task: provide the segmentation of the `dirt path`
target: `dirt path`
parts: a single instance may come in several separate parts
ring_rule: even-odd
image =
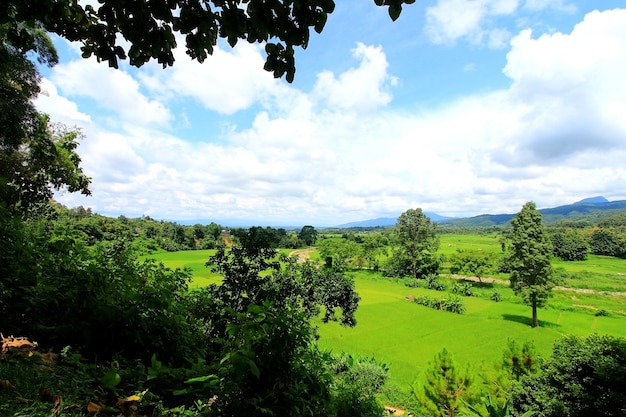
[[[303,249],[299,249],[291,251],[288,256],[293,257],[297,256],[298,260],[296,261],[299,263],[303,263],[307,260],[310,259],[310,254],[317,249],[314,247],[310,247]]]
[[[482,277],[482,278],[461,275],[451,274],[441,274],[441,276],[461,280],[466,280],[476,282],[493,283],[503,285],[510,285],[510,281],[493,278]],[[577,293],[582,294],[606,294],[614,296],[626,297],[626,292],[612,292],[598,291],[591,289],[575,288],[560,286],[556,286],[553,290],[561,291],[565,291]]]

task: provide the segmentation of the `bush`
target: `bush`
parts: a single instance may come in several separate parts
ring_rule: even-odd
[[[446,289],[446,285],[441,281],[437,275],[433,275],[431,274],[426,277],[427,288],[430,289],[438,291],[445,291]]]
[[[491,294],[489,299],[495,302],[500,302],[502,301],[502,297],[500,293],[496,290],[494,289]]]
[[[426,296],[422,296],[418,297],[415,297],[414,302],[421,305],[431,308],[439,310],[446,311],[458,314],[463,314],[465,311],[465,307],[461,299],[457,296],[450,296],[446,298],[438,299],[432,297]]]
[[[452,293],[457,294],[464,296],[470,296],[474,295],[472,285],[466,282],[457,282],[452,286],[451,291]]]
[[[554,345],[552,358],[542,367],[540,372],[535,375],[523,378],[512,394],[514,411],[519,414],[529,411],[534,411],[534,417],[586,417],[590,416],[599,417],[625,416],[626,410],[626,339],[609,336],[591,335],[585,338],[573,336],[566,336]]]

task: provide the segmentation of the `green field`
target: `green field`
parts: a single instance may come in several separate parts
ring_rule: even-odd
[[[445,293],[419,288],[407,288],[401,281],[384,278],[374,271],[360,270],[349,272],[354,278],[361,301],[356,316],[358,323],[355,328],[345,328],[335,323],[327,324],[318,323],[321,347],[333,351],[372,356],[390,366],[390,382],[400,387],[407,387],[419,377],[422,369],[444,347],[453,353],[458,362],[469,364],[474,368],[484,366],[491,367],[500,361],[508,339],[515,339],[521,342],[532,341],[542,355],[549,356],[553,342],[565,334],[587,335],[595,332],[626,337],[626,296],[601,292],[607,290],[626,292],[626,260],[590,256],[586,262],[555,262],[554,266],[566,272],[565,286],[592,289],[592,292],[554,291],[547,307],[539,310],[540,328],[530,328],[530,310],[507,286],[486,284],[476,290],[478,297],[463,297],[467,310],[463,316],[434,310],[406,301],[407,296],[429,295],[440,298],[445,297]],[[213,251],[188,251],[171,253],[160,253],[150,256],[172,268],[187,267],[192,270],[194,277],[192,288],[219,282],[220,277],[204,265]],[[441,252],[448,255],[459,249],[501,252],[497,235],[442,235]],[[488,295],[495,287],[501,294],[504,301],[497,303],[489,300]],[[606,310],[610,316],[596,316],[599,310]]]

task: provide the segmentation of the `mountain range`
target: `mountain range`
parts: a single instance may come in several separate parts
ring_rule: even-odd
[[[538,210],[542,215],[542,219],[545,224],[549,224],[554,223],[560,220],[579,220],[583,219],[594,220],[614,214],[618,212],[626,211],[626,200],[608,201],[605,197],[599,196],[582,199],[572,204]],[[510,222],[516,214],[484,214],[476,216],[464,218],[453,218],[439,215],[431,212],[424,212],[432,221],[442,224],[466,227],[484,227],[504,225]],[[338,228],[379,227],[390,227],[396,224],[397,218],[389,218],[387,217],[347,223],[335,227]]]

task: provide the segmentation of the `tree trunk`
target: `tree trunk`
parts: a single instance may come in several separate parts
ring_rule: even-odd
[[[539,327],[538,319],[537,314],[537,304],[535,299],[533,299],[532,302],[532,327]]]

